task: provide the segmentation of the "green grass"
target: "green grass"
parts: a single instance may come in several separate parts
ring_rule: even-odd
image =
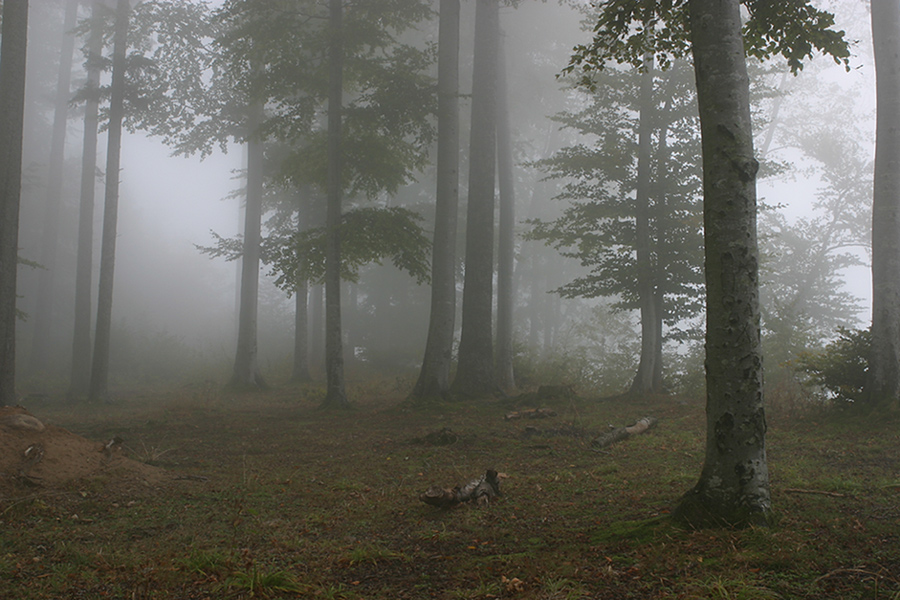
[[[900,466],[900,423],[895,416],[871,420],[816,414],[814,419],[774,418],[769,427],[769,452],[774,511],[771,528],[691,531],[676,527],[667,517],[680,496],[695,482],[702,466],[704,414],[699,403],[679,404],[663,398],[619,403],[582,399],[552,405],[559,417],[528,422],[503,420],[516,401],[436,403],[419,410],[396,395],[356,396],[354,412],[319,411],[317,394],[290,390],[243,396],[140,398],[110,406],[72,406],[59,402],[29,408],[38,417],[96,441],[120,434],[139,459],[156,462],[179,479],[155,487],[107,474],[103,478],[66,484],[62,489],[38,488],[0,495],[0,596],[25,600],[106,597],[169,600],[199,598],[318,598],[384,600],[515,598],[530,600],[709,598],[758,600],[820,598],[900,600],[900,508],[896,484]],[[502,497],[487,506],[464,506],[442,511],[419,502],[418,495],[433,484],[449,488],[481,475],[487,467],[504,473]],[[596,453],[590,446],[590,434],[649,415],[661,420],[651,432]],[[456,444],[437,447],[420,442],[425,434],[446,427],[461,436]],[[573,424],[589,433],[585,438],[558,433]],[[542,435],[525,436],[525,426],[538,427]],[[794,488],[842,495],[794,493]]]

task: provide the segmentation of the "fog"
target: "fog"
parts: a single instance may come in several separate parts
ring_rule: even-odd
[[[239,271],[237,263],[204,255],[196,247],[215,245],[211,232],[230,238],[241,233],[245,152],[239,144],[231,143],[226,154],[217,149],[208,158],[173,156],[173,149],[139,131],[125,133],[121,150],[120,198],[113,312],[111,388],[121,390],[143,385],[180,386],[205,381],[226,384],[235,356]],[[554,378],[611,389],[628,385],[639,356],[639,328],[636,310],[612,311],[621,297],[613,293],[591,298],[561,298],[552,291],[587,273],[585,267],[536,241],[525,241],[529,219],[554,220],[564,210],[567,200],[553,200],[567,180],[549,179],[532,163],[566,147],[596,139],[563,127],[551,117],[563,111],[577,111],[587,105],[587,93],[558,78],[574,45],[588,42],[591,34],[581,29],[582,14],[556,3],[522,2],[517,9],[504,8],[501,15],[507,48],[516,172],[517,210],[515,336],[518,376],[523,385]],[[775,61],[775,71],[761,75],[763,84],[790,90],[775,117],[773,143],[765,157],[788,165],[778,174],[758,180],[758,197],[792,224],[819,214],[816,199],[832,184],[815,158],[795,146],[807,122],[811,131],[840,125],[843,139],[853,139],[860,154],[872,161],[874,120],[874,78],[867,8],[854,1],[827,3],[856,44],[849,74],[825,57],[811,62],[798,77],[783,77],[784,65]],[[400,387],[411,385],[421,360],[428,324],[429,289],[389,265],[364,267],[358,283],[343,285],[345,350],[350,378],[399,377]],[[49,358],[37,369],[30,362],[35,319],[48,317],[35,314],[40,268],[20,267],[20,309],[28,315],[18,328],[19,386],[21,394],[64,394],[68,384],[73,326],[74,279],[83,104],[70,106],[66,140],[65,171],[57,260],[44,268],[55,270],[52,346]],[[49,144],[64,2],[49,0],[33,4],[30,29],[25,173],[20,230],[21,257],[39,263]],[[260,368],[270,382],[279,386],[289,379],[294,340],[294,299],[274,286],[269,266],[261,267],[258,349]],[[460,178],[460,240],[457,246],[461,291],[471,80],[473,2],[463,2],[461,109],[463,163]],[[864,238],[850,250],[863,264],[839,268],[840,288],[858,298],[858,308],[826,323],[865,327],[870,319],[871,280]],[[424,168],[392,197],[378,196],[386,205],[410,206],[425,216],[424,230],[433,230],[434,154]],[[95,302],[104,188],[100,178],[96,190],[93,298]],[[688,364],[698,345],[693,341],[667,340],[666,351]],[[757,101],[760,147],[776,102],[771,97]],[[77,38],[71,93],[84,83],[83,38]],[[313,377],[321,382],[323,356],[311,334]],[[97,167],[105,169],[106,133],[100,133]],[[435,23],[419,25],[420,37],[435,41]],[[678,326],[695,330],[702,321],[695,314]],[[818,347],[829,339],[824,333],[809,342]],[[767,240],[766,218],[761,216],[760,236]],[[349,198],[345,206],[365,203],[363,198]],[[679,363],[681,371],[697,368]]]

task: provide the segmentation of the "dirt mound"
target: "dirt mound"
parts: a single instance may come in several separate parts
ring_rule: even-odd
[[[167,479],[167,473],[162,469],[131,460],[122,453],[120,440],[112,440],[107,443],[92,441],[59,427],[44,424],[21,407],[0,407],[0,492],[10,492],[23,487],[55,487],[78,479],[101,478],[126,481],[130,483],[143,482],[154,485]]]

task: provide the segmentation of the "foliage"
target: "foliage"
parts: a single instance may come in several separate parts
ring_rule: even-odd
[[[797,369],[808,376],[812,382],[825,390],[829,399],[850,403],[860,402],[864,397],[864,388],[868,374],[872,339],[871,330],[855,330],[839,328],[837,339],[826,346],[821,352],[804,354],[799,357]]]
[[[549,159],[538,162],[551,178],[561,179],[565,186],[556,199],[570,202],[560,217],[550,222],[532,221],[531,239],[543,240],[591,270],[557,290],[566,297],[615,297],[617,309],[638,308],[638,291],[636,277],[635,191],[637,182],[638,72],[613,70],[601,74],[584,108],[557,116],[556,120],[587,138],[586,142],[562,149]],[[703,284],[702,267],[702,222],[700,197],[699,134],[690,65],[681,60],[669,71],[656,74],[654,106],[653,149],[650,208],[651,236],[653,240],[651,259],[655,282],[664,299],[665,321],[670,327],[702,311]]]
[[[652,53],[657,63],[665,69],[676,59],[686,56],[690,50],[689,0],[648,0],[641,2],[626,0],[611,0],[601,3],[594,27],[592,43],[577,46],[565,72],[570,73],[579,68],[583,73],[582,84],[593,86],[592,76],[611,61],[640,66],[648,52]],[[803,62],[817,52],[830,55],[849,70],[850,45],[844,38],[844,32],[832,29],[835,23],[833,14],[818,9],[806,0],[789,0],[781,2],[766,0],[741,0],[749,15],[743,26],[746,52],[753,57],[764,59],[777,55],[783,56],[794,73],[803,68]]]

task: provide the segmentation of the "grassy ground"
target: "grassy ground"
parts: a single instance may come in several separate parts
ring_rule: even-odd
[[[0,598],[179,599],[198,598],[449,599],[488,598],[561,599],[690,598],[753,599],[785,598],[900,599],[900,419],[869,420],[831,415],[770,415],[769,455],[775,519],[768,529],[686,531],[665,518],[676,499],[694,483],[703,462],[703,405],[664,398],[630,403],[584,399],[549,402],[557,417],[531,421],[504,421],[504,413],[525,406],[517,401],[469,402],[419,408],[406,407],[399,396],[360,388],[353,391],[356,410],[344,413],[321,412],[314,392],[293,389],[231,398],[209,390],[157,397],[139,395],[114,405],[69,407],[49,402],[28,407],[37,417],[97,441],[121,435],[132,456],[184,477],[160,488],[121,486],[110,480],[95,480],[29,491],[0,504]],[[416,499],[431,483],[450,487],[481,475],[487,467],[506,473],[502,498],[488,506],[464,506],[441,512]],[[590,446],[590,436],[649,414],[661,419],[656,429],[596,453]],[[459,436],[452,445],[431,446],[421,437],[446,427]]]

